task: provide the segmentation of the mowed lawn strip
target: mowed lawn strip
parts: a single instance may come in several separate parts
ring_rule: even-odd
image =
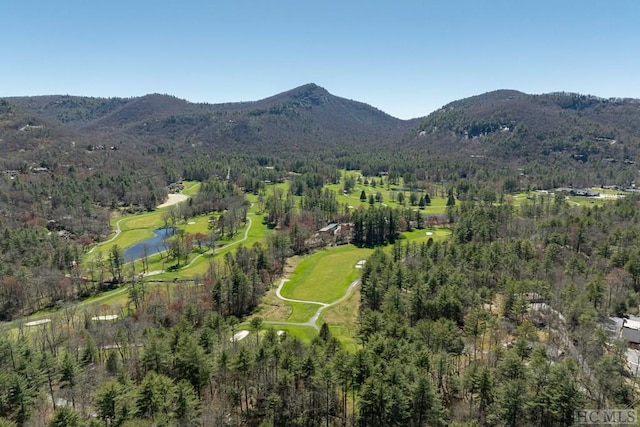
[[[201,182],[197,181],[185,181],[183,182],[184,188],[181,194],[184,194],[190,196],[196,196],[199,191],[201,186]]]
[[[153,231],[149,229],[131,229],[121,233],[113,242],[106,243],[97,247],[93,253],[101,252],[104,254],[108,254],[116,244],[121,251],[139,242],[153,237],[154,235]]]
[[[120,218],[120,228],[123,232],[128,230],[144,228],[145,229],[155,229],[163,227],[165,225],[161,214],[168,208],[163,208],[151,212],[139,214],[129,215]]]
[[[339,340],[347,350],[354,351],[357,347],[357,336],[358,326],[357,321],[360,303],[360,288],[356,288],[349,298],[341,303],[331,307],[322,312],[318,322],[319,325],[324,322],[328,324],[331,334]]]
[[[300,339],[305,342],[309,342],[318,335],[317,331],[313,327],[309,326],[291,325],[284,323],[279,324],[274,322],[270,324],[264,324],[263,329],[274,328],[276,331],[281,330],[285,331],[288,335],[296,337]]]
[[[350,283],[359,278],[359,270],[355,268],[357,262],[366,258],[372,253],[371,249],[357,247],[350,245],[346,245],[316,252],[301,262],[297,267],[290,280],[283,287],[281,293],[283,297],[306,301],[316,301],[326,303],[330,303],[339,299],[344,295]]]
[[[292,311],[287,320],[288,322],[299,323],[303,323],[309,321],[311,318],[321,306],[316,304],[297,303],[287,302],[292,306]]]
[[[435,241],[442,241],[448,239],[451,234],[451,230],[447,228],[443,227],[436,227],[434,228],[417,229],[410,232],[406,232],[402,233],[400,240],[403,243],[411,242],[416,243],[420,243],[427,242],[431,238]],[[391,245],[388,246],[390,251]]]

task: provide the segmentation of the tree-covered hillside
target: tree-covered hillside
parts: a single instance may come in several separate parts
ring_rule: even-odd
[[[422,119],[401,121],[365,104],[334,96],[312,83],[260,101],[217,105],[195,104],[166,95],[102,99],[68,96],[0,99],[0,329],[0,425],[198,425],[291,426],[572,425],[573,409],[634,406],[638,389],[626,357],[627,347],[603,327],[608,316],[637,314],[640,301],[639,200],[633,195],[639,152],[638,101],[562,93],[530,96],[516,91],[497,91],[452,103]],[[295,271],[295,262],[333,246],[371,253],[354,285],[357,295],[333,315],[352,329],[346,340],[318,314],[312,322],[289,321],[297,333],[283,333],[260,314],[287,310],[274,302],[277,283]],[[130,246],[158,227],[173,230],[157,257],[127,262],[117,239],[121,217],[133,218],[127,229]],[[606,186],[608,200],[583,197],[577,200],[553,189]],[[187,201],[171,209],[156,210],[170,192],[184,189],[184,180],[196,181]],[[292,299],[290,314],[329,304]],[[230,339],[242,328],[252,333],[246,340]],[[115,307],[119,317],[102,320]],[[622,198],[612,188],[629,188]]]

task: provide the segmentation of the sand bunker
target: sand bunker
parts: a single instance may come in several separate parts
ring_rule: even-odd
[[[230,340],[232,342],[239,341],[243,339],[249,335],[249,331],[244,330],[236,333]]]
[[[427,232],[426,233],[427,236],[432,236],[433,234],[434,233],[429,231]]]
[[[189,196],[182,194],[175,194],[171,193],[173,194],[168,194],[168,200],[163,203],[157,206],[157,208],[162,208],[168,206],[174,205],[181,202],[186,201],[189,197]]]
[[[93,321],[107,321],[114,320],[118,318],[118,315],[114,314],[109,314],[111,315],[105,315],[95,316],[90,319]]]
[[[32,321],[25,323],[25,326],[34,326],[49,323],[51,322],[51,319],[47,318],[45,319],[43,319]]]

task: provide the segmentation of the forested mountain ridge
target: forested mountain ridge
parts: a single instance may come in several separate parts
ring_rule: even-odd
[[[640,200],[632,192],[610,201],[568,202],[562,192],[511,194],[528,186],[583,182],[599,183],[594,178],[631,182],[635,177],[635,102],[562,94],[534,96],[504,90],[458,101],[421,121],[403,122],[367,106],[334,97],[313,84],[255,103],[204,106],[157,94],[129,100],[62,97],[34,98],[24,102],[0,100],[0,135],[3,152],[0,165],[0,320],[5,320],[0,349],[0,425],[130,426],[161,425],[311,426],[572,425],[576,408],[634,407],[638,390],[627,363],[625,343],[609,336],[601,321],[611,315],[637,314],[640,300]],[[319,233],[328,224],[353,230],[352,244],[336,248],[373,253],[362,265],[357,299],[348,308],[358,343],[349,348],[332,333],[330,317],[307,341],[273,324],[271,315],[259,309],[246,318],[286,271],[288,256],[306,254],[333,239]],[[162,259],[127,265],[116,240],[91,252],[92,242],[107,239],[109,214],[153,211],[180,179],[197,180],[200,191],[174,209],[144,213],[131,219],[183,226],[166,245]],[[622,150],[619,161],[600,150],[582,158],[571,151],[591,142]],[[109,304],[102,297],[76,305],[75,300],[115,287],[120,300]],[[45,309],[48,323],[22,322],[20,316]],[[204,254],[211,256],[206,270],[185,270]],[[139,274],[155,270],[153,262],[167,272],[167,279]],[[244,341],[234,338],[241,327],[253,335]],[[118,312],[118,318],[103,322],[102,315]],[[310,327],[287,318],[286,326]],[[125,231],[127,223],[118,218],[115,228]],[[244,238],[230,241],[244,227]],[[546,172],[547,180],[528,178]]]
[[[565,163],[569,167],[576,167],[576,163],[592,166],[603,163],[602,167],[611,167],[606,163],[633,162],[638,157],[640,101],[632,99],[607,99],[570,93],[554,93],[539,95],[531,95],[511,90],[499,90],[450,103],[423,119],[409,143],[416,146],[437,147],[442,155],[446,153],[461,157],[489,158],[521,166],[535,162]]]
[[[121,152],[110,155],[123,160],[149,155],[155,156],[162,162],[216,155],[234,155],[240,152],[258,156],[285,158],[292,161],[314,154],[340,167],[375,171],[397,169],[399,174],[414,173],[417,168],[430,168],[429,162],[465,162],[465,176],[469,177],[481,170],[490,171],[504,169],[501,175],[524,173],[519,186],[545,188],[567,185],[584,186],[596,184],[630,185],[636,177],[634,163],[640,154],[640,101],[632,99],[607,99],[571,93],[532,95],[513,90],[499,90],[455,101],[424,117],[410,120],[397,119],[369,105],[332,95],[325,89],[314,84],[308,84],[258,101],[215,104],[192,103],[167,95],[153,94],[132,98],[95,98],[64,95],[4,98],[4,104],[22,112],[23,116],[16,129],[31,123],[45,123],[48,131],[74,138],[78,146],[73,158],[83,158],[82,150],[113,147]],[[5,146],[14,151],[19,145],[5,137]],[[454,169],[439,167],[439,175],[449,175]],[[51,153],[49,159],[57,159],[61,154]],[[21,141],[32,136],[23,132]]]
[[[259,101],[221,104],[195,104],[167,95],[153,94],[130,99],[114,98],[107,99],[67,96],[20,97],[5,99],[36,116],[67,128],[115,142],[138,141],[144,146],[162,145],[166,142],[182,151],[197,147],[223,149],[237,148],[288,151],[292,146],[308,149],[320,144],[347,144],[353,146],[373,147],[377,144],[398,140],[414,123],[394,118],[368,105],[335,96],[315,84],[308,84]]]
[[[109,228],[102,220],[105,208],[128,206],[138,209],[150,209],[165,197],[166,186],[183,178],[203,181],[214,176],[226,176],[249,192],[258,184],[283,178],[289,171],[319,173],[326,182],[336,182],[336,169],[359,169],[366,177],[387,171],[393,181],[400,176],[407,185],[443,181],[460,196],[481,182],[499,192],[564,186],[631,185],[637,177],[636,162],[640,153],[640,101],[631,99],[608,99],[565,93],[530,95],[515,91],[500,90],[456,101],[421,119],[400,120],[366,104],[339,97],[312,83],[261,100],[211,105],[191,103],[171,96],[156,94],[135,98],[96,98],[59,95],[0,99],[0,170],[5,178],[17,174],[16,180],[0,180],[0,211],[7,224],[50,223],[88,241],[101,239]],[[84,225],[78,222],[80,206],[91,215],[83,215]]]

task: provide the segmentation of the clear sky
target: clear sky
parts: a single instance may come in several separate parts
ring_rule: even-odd
[[[167,93],[190,101],[212,103],[257,100],[313,81],[335,95],[366,102],[398,118],[421,117],[454,100],[502,88],[538,93],[564,90],[607,97],[640,97],[640,0],[451,0],[387,1],[365,0],[199,0],[195,1],[99,0],[3,0],[0,10],[0,96],[63,94],[94,96],[137,96],[149,93]]]

